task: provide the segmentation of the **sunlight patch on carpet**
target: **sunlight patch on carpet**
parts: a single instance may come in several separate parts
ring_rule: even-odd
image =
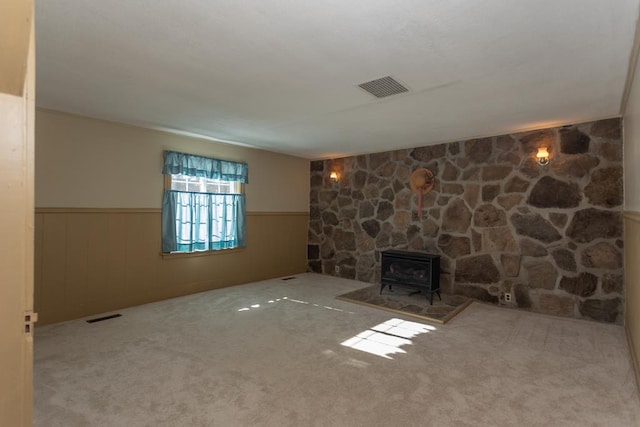
[[[344,310],[337,308],[318,304],[291,298],[285,297],[274,299],[268,300],[266,304],[275,304],[281,302],[291,302],[299,304],[308,305],[315,307],[341,312]],[[250,310],[259,308],[262,306],[259,304],[253,304],[236,310],[239,312],[251,311]]]
[[[395,318],[393,318],[362,332],[351,338],[341,343],[341,345],[389,359],[394,359],[389,355],[407,352],[400,347],[412,344],[411,338],[437,329],[435,327]]]

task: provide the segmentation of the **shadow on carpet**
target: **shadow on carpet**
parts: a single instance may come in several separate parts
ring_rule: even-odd
[[[443,324],[448,322],[470,304],[472,300],[463,296],[442,294],[442,301],[435,294],[433,305],[430,305],[429,300],[425,295],[420,293],[410,295],[415,289],[395,286],[390,291],[387,286],[380,295],[380,285],[373,285],[337,296],[336,299],[397,313],[436,323]]]

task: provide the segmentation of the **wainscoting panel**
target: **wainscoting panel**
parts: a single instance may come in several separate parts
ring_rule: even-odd
[[[626,211],[624,214],[624,221],[625,263],[624,269],[625,273],[625,284],[626,294],[625,325],[634,363],[637,382],[640,387],[640,273],[640,212],[634,212]]]
[[[161,255],[161,211],[152,209],[89,209],[43,208],[36,210],[35,227],[35,307],[39,315],[39,324],[54,323],[188,294],[271,278],[306,272],[308,212],[275,213],[253,212],[247,213],[247,248],[196,255]]]

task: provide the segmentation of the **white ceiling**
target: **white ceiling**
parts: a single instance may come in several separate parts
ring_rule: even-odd
[[[167,129],[314,159],[389,150],[590,120],[619,115],[640,0],[173,0],[36,0],[37,104],[42,107],[154,128]],[[356,85],[389,74],[409,88],[410,92],[377,100]]]

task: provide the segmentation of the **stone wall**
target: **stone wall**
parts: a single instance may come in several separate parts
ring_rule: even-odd
[[[622,236],[622,204],[623,200],[621,119],[611,119],[570,126],[352,157],[312,162],[308,257],[310,271],[379,284],[380,251],[394,248],[429,252],[442,255],[441,285],[444,292],[467,295],[479,300],[545,313],[619,323],[623,315]],[[424,196],[422,217],[417,214],[418,196],[409,189],[409,175],[418,167],[430,168],[436,176],[435,188]],[[546,166],[538,165],[535,158],[538,147],[548,147],[552,161]],[[328,178],[331,171],[339,172],[339,181],[335,184]],[[512,293],[512,303],[504,302],[504,292]]]

